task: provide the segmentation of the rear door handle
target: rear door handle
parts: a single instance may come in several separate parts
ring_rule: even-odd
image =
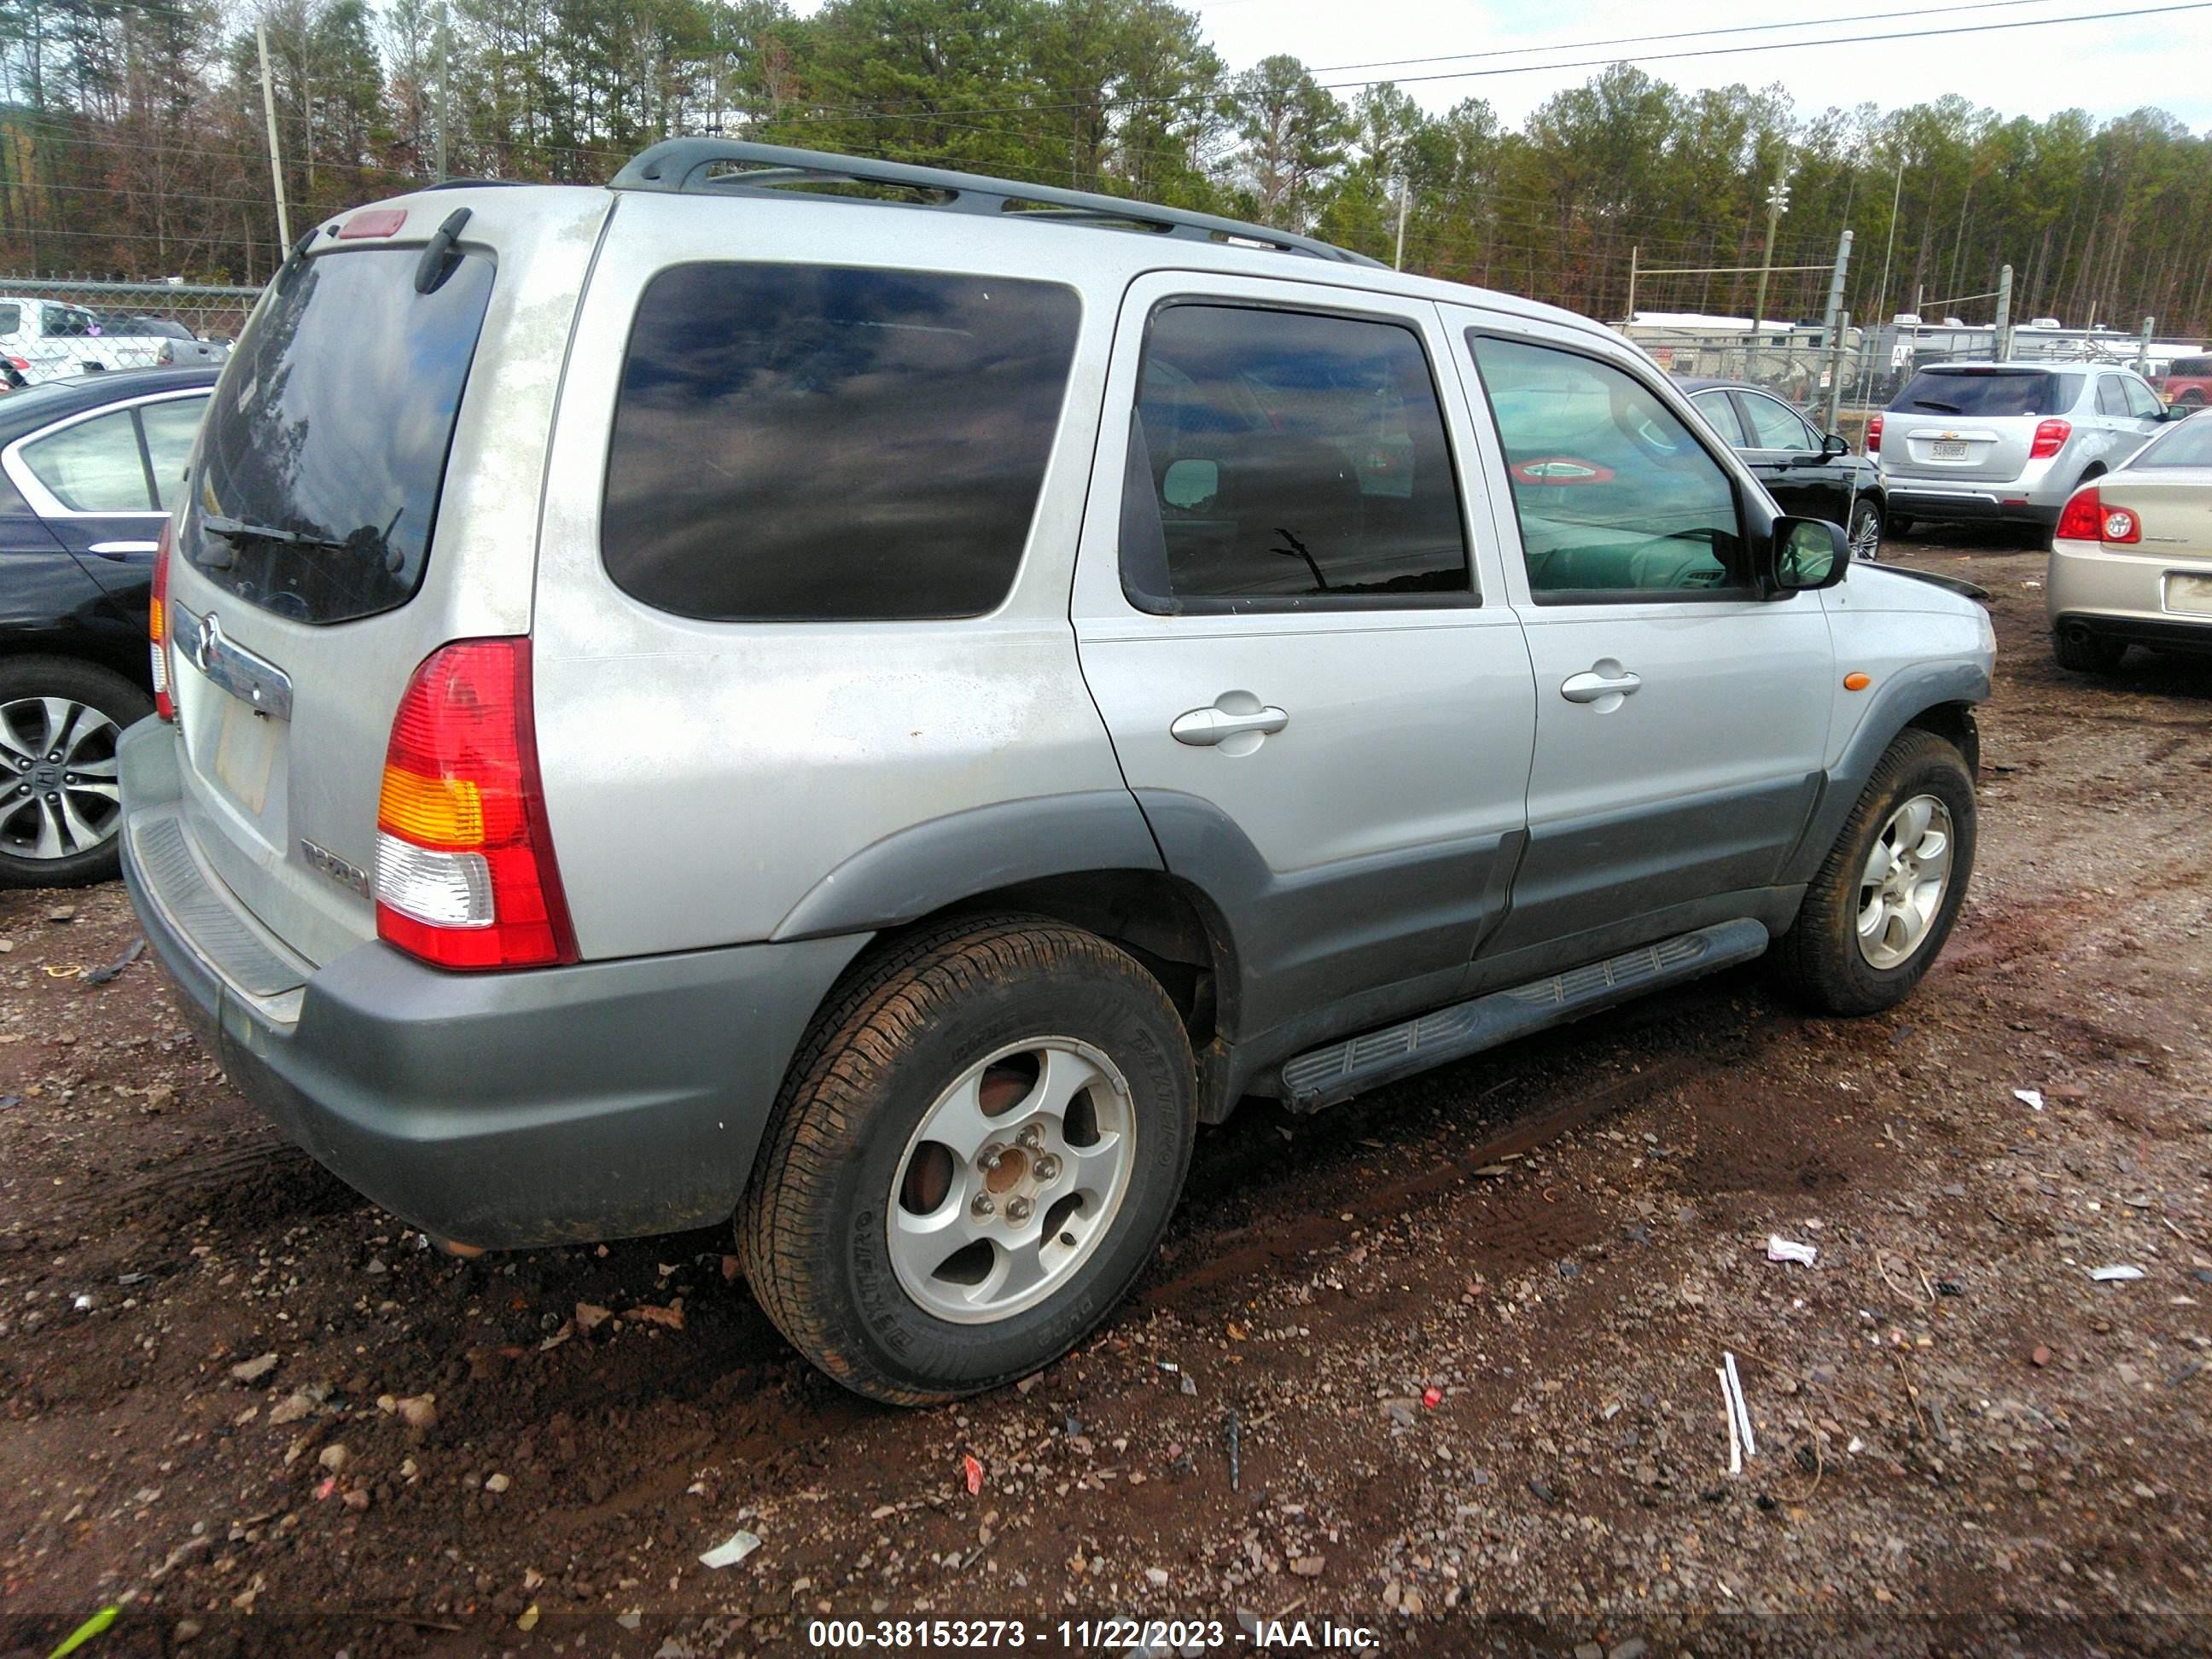
[[[116,540],[92,543],[88,550],[90,553],[107,559],[120,560],[134,555],[155,553],[158,550],[158,542],[151,540]]]
[[[1609,674],[1591,671],[1571,675],[1560,684],[1560,694],[1570,702],[1586,704],[1595,702],[1610,695],[1627,696],[1634,694],[1641,686],[1640,676],[1620,668]]]
[[[1186,712],[1171,722],[1170,733],[1178,742],[1195,746],[1212,746],[1245,734],[1270,735],[1282,731],[1288,723],[1289,714],[1279,707],[1264,706],[1250,712],[1231,712],[1214,705]]]

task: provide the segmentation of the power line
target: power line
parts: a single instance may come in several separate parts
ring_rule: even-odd
[[[1798,21],[1776,22],[1570,42],[1355,63],[1314,66],[1308,72],[1316,75],[1389,67],[1395,64],[1411,65],[1558,52],[1583,51],[1627,45],[1828,26],[1856,21],[1878,21],[2046,3],[2052,0],[1973,0],[1973,3],[1957,3],[1837,16],[1819,16]]]
[[[2212,9],[2212,0],[2185,0],[2181,3],[2075,15],[1835,37],[1825,40],[1769,42],[1638,55],[1633,61],[1644,63],[1826,46],[1845,46],[1966,34],[1977,34],[2047,26]],[[1410,84],[1591,67],[1604,67],[1623,59],[1611,57],[1535,65],[1514,65],[1395,78],[1393,84]],[[1375,84],[1371,79],[1320,83],[1326,90]]]

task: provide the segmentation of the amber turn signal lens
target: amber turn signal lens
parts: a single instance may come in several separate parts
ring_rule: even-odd
[[[1872,683],[1872,677],[1863,672],[1854,672],[1844,676],[1843,684],[1846,690],[1856,692],[1867,689]]]

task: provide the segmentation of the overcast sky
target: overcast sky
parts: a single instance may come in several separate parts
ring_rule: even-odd
[[[1941,29],[2166,6],[2177,0],[2027,0],[2019,5],[1907,6],[1899,0],[1833,0],[1820,7],[1798,0],[1685,0],[1661,8],[1644,0],[1575,0],[1544,5],[1500,0],[1447,7],[1429,0],[1182,0],[1202,15],[1211,40],[1234,69],[1276,52],[1300,57],[1325,83],[1393,78],[1434,110],[1470,95],[1486,98],[1509,124],[1518,125],[1542,99],[1596,72],[1591,66],[1422,82],[1413,77],[1468,70],[1625,58],[1674,84],[1692,89],[1735,82],[1786,87],[1802,113],[1871,100],[1887,109],[1956,92],[2005,113],[2044,118],[2069,106],[2110,117],[2149,104],[2169,111],[2200,133],[2212,128],[2212,6],[2130,18],[1698,58],[1662,57],[1697,48]],[[1896,14],[1888,20],[1818,22],[1775,30],[1451,62],[1320,71],[1326,66],[1540,46],[1555,49],[1623,37],[1881,13]]]

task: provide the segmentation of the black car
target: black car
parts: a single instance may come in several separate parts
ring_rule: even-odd
[[[1706,379],[1682,379],[1679,383],[1714,428],[1743,457],[1785,514],[1823,519],[1846,527],[1853,557],[1870,561],[1879,556],[1885,506],[1883,479],[1876,462],[1856,454],[1840,434],[1822,434],[1794,407],[1756,385]]]
[[[0,885],[65,885],[106,878],[116,873],[115,830],[120,820],[115,744],[125,728],[153,711],[147,620],[156,544],[218,371],[191,368],[108,372],[0,394]]]

